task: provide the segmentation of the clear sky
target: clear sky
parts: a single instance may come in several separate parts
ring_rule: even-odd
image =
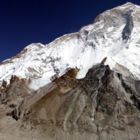
[[[125,3],[129,0],[1,0],[0,3],[0,61],[1,61],[15,55],[23,49],[27,45],[31,43],[35,43],[40,42],[45,44],[64,34],[74,32],[79,30],[83,26],[91,23],[98,14],[106,10],[117,6]],[[128,1],[140,5],[140,0],[130,0]]]

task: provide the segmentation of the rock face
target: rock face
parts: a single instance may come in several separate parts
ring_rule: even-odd
[[[127,4],[105,12],[97,17],[94,23],[81,29],[80,32],[71,35],[67,35],[51,43],[46,47],[40,44],[28,46],[19,54],[15,57],[4,62],[0,66],[1,83],[0,90],[0,140],[69,140],[140,140],[140,78],[139,80],[140,69],[139,60],[140,62],[139,38],[135,35],[139,33],[139,26],[140,20],[138,14],[140,11],[140,7],[127,2]],[[32,65],[29,61],[26,65],[25,63],[30,57],[31,52]],[[64,46],[66,49],[70,48],[70,55],[66,52]],[[78,45],[77,52],[74,51],[76,45]],[[66,56],[61,54],[61,52],[67,54]],[[18,68],[20,64],[22,66]]]
[[[29,140],[33,139],[38,140],[38,139],[45,140],[46,138],[51,140],[60,139],[64,140],[68,139],[81,140],[128,140],[138,140],[140,137],[140,102],[139,98],[140,88],[139,90],[140,81],[136,81],[128,77],[123,77],[122,74],[112,71],[109,66],[101,63],[91,68],[84,79],[80,80],[75,79],[74,77],[77,70],[74,69],[70,70],[64,75],[58,79],[55,79],[51,85],[45,86],[31,96],[28,90],[21,84],[19,80],[15,80],[7,90],[5,94],[7,95],[1,99],[1,108],[5,111],[1,112],[1,117],[0,122],[5,125],[3,130],[0,133],[5,140],[12,139],[18,139],[22,135],[26,136],[20,139],[25,139]],[[11,134],[13,127],[16,131]],[[29,130],[30,136],[28,133]],[[8,131],[4,130],[7,129]]]

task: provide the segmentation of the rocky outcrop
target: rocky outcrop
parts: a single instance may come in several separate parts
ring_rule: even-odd
[[[32,132],[32,137],[37,140],[39,139],[44,140],[47,138],[52,140],[58,139],[67,140],[65,139],[84,140],[124,140],[136,140],[140,138],[139,132],[140,130],[140,107],[139,92],[140,94],[139,85],[139,81],[136,81],[129,77],[125,77],[121,74],[113,71],[108,66],[101,63],[91,68],[84,79],[79,80],[75,79],[76,74],[77,70],[73,69],[69,70],[66,74],[59,78],[54,80],[49,90],[48,86],[41,88],[37,93],[29,92],[23,88],[24,84],[20,85],[21,92],[19,93],[17,85],[12,84],[10,89],[6,93],[7,102],[1,103],[4,109],[7,110],[1,119],[8,118],[14,122],[12,126],[17,126],[18,131],[26,136],[28,131]],[[13,132],[13,136],[15,139],[18,138]],[[32,140],[30,136],[25,138]],[[23,95],[22,91],[27,92]],[[5,134],[6,136],[11,135],[9,134]],[[13,104],[12,101],[16,103],[17,104]],[[5,124],[8,126],[10,124]]]

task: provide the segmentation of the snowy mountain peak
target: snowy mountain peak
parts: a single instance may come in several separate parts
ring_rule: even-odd
[[[134,4],[135,3],[130,2],[126,2],[126,3],[119,7],[122,8],[127,8],[139,6]]]
[[[135,78],[140,79],[140,39],[139,35],[140,31],[140,6],[135,5],[129,2],[121,6],[106,11],[98,16],[93,23],[89,25],[82,28],[79,32],[65,35],[55,40],[49,44],[44,45],[40,43],[35,43],[28,46],[16,56],[3,62],[0,66],[0,84],[4,80],[9,83],[10,79],[12,75],[16,75],[17,77],[25,79],[30,81],[29,86],[32,89],[36,90],[51,82],[52,77],[58,77],[62,75],[70,68],[78,68],[79,72],[76,78],[83,78],[91,67],[101,62],[105,58],[107,58],[104,64],[109,64],[110,68],[115,70],[125,75],[126,76],[130,76],[130,72]]]

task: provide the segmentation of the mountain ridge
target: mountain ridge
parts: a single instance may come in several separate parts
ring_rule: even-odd
[[[109,64],[112,69],[115,67],[116,63],[121,65],[129,69],[132,74],[134,74],[135,78],[140,78],[139,67],[138,63],[140,50],[139,47],[137,34],[140,29],[137,25],[140,21],[137,15],[140,13],[140,7],[131,3],[128,3],[106,11],[101,14],[96,18],[94,23],[89,25],[82,28],[79,32],[65,35],[61,37],[46,45],[40,43],[36,44],[32,44],[28,46],[15,57],[11,59],[7,60],[0,65],[0,84],[4,80],[9,81],[12,74],[22,78],[30,79],[32,81],[29,87],[37,91],[41,86],[51,82],[51,77],[55,75],[60,76],[64,74],[67,68],[77,68],[81,69],[77,77],[83,79],[89,68],[98,63],[107,56],[106,64]],[[133,55],[134,61],[131,56],[130,59],[128,55]],[[91,58],[93,61],[91,62]]]

